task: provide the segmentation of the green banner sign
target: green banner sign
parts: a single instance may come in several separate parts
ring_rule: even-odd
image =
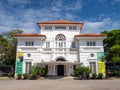
[[[24,53],[22,52],[18,52],[16,56],[16,74],[22,74],[23,66],[23,57]]]

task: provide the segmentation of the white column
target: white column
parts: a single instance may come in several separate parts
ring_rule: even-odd
[[[57,75],[57,65],[55,65],[55,75]]]
[[[53,75],[55,75],[55,65],[53,65]]]
[[[51,75],[53,75],[53,66],[51,64]]]
[[[70,68],[69,70],[70,66],[68,64],[67,69],[68,72],[67,73],[69,76],[70,72]]]
[[[64,65],[64,75],[66,75],[66,65]]]

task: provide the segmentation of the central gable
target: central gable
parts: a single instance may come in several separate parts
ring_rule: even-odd
[[[84,23],[79,22],[75,22],[67,20],[52,20],[54,21],[43,22],[39,22],[37,23],[40,28],[42,25],[49,25],[53,24],[66,25],[64,24],[69,25],[79,25],[80,30],[82,30],[83,24]]]

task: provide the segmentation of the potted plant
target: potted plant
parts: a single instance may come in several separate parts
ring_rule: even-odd
[[[98,74],[94,73],[93,72],[91,80],[92,79],[96,79],[97,75]]]
[[[75,69],[74,72],[75,76],[78,76],[79,74],[79,69]]]
[[[41,76],[45,77],[47,73],[48,72],[46,68],[41,68],[40,73]]]
[[[31,76],[31,78],[29,79],[33,80],[37,79],[37,74],[36,73],[32,73]]]
[[[89,76],[92,70],[88,67],[85,67],[84,71],[85,70],[84,72],[86,76],[87,79],[89,79]]]
[[[38,66],[32,66],[31,69],[31,79],[35,79],[39,78],[40,74],[40,72],[41,68]]]
[[[103,78],[103,74],[101,73],[99,73],[97,77],[97,79],[102,79]]]
[[[28,78],[28,74],[26,72],[25,74],[24,72],[23,77],[24,80]]]
[[[81,67],[77,69],[76,68],[74,72],[76,76],[82,75],[84,78],[85,79],[89,79],[89,74],[91,73],[91,69],[88,67]]]
[[[22,74],[17,74],[18,77],[16,78],[19,80],[23,79],[22,78]]]

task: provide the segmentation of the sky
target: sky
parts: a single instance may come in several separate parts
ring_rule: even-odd
[[[83,29],[81,33],[99,33],[105,30],[109,30],[120,29],[120,0],[0,0],[0,31],[1,35],[2,33],[17,29],[20,29],[24,31],[24,33],[39,33],[40,30],[36,23],[39,22],[49,21],[54,20],[67,20],[84,23]]]

